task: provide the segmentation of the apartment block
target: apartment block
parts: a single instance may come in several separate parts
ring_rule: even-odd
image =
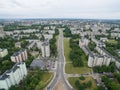
[[[42,55],[42,57],[49,57],[50,55],[50,47],[49,42],[50,41],[46,40],[42,43],[41,47]]]
[[[26,65],[24,62],[18,62],[20,63],[16,63],[11,70],[8,70],[0,76],[0,90],[9,90],[10,87],[14,85],[19,84],[20,81],[26,76],[27,76],[27,72]]]
[[[27,51],[26,49],[22,49],[19,51],[14,53],[11,57],[11,61],[14,62],[20,62],[24,61],[28,58]]]

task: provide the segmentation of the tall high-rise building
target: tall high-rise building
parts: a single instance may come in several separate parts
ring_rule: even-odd
[[[45,40],[41,46],[42,56],[43,57],[49,57],[50,55],[50,48],[49,41],[47,40]]]

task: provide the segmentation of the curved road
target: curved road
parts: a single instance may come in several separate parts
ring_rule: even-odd
[[[54,79],[51,84],[47,87],[47,90],[52,90],[55,86],[58,80],[61,79],[61,80],[64,85],[66,89],[67,90],[72,90],[72,88],[68,85],[67,81],[64,76],[64,59],[63,46],[63,31],[61,30],[59,30],[60,34],[59,33],[58,46],[58,59],[57,68],[55,73],[55,77],[52,79]]]

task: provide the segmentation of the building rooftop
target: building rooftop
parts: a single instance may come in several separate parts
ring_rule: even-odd
[[[49,44],[49,40],[47,39],[45,39],[42,45],[43,46],[48,46]]]
[[[39,59],[34,59],[31,64],[30,67],[32,67],[35,68],[33,67],[45,68],[45,62]]]
[[[20,67],[17,65],[24,64],[24,62],[18,62],[20,63],[16,63],[12,68],[13,69],[7,70],[0,76],[0,80],[4,80],[10,76],[8,74],[12,72],[14,72]]]
[[[25,49],[21,49],[17,52],[14,52],[12,56],[17,56],[21,53],[25,51]]]
[[[95,56],[93,54],[87,46],[84,46],[84,47],[90,56]]]
[[[8,73],[6,72],[5,71],[2,75],[1,77],[0,75],[0,80],[4,80],[10,76],[6,74]]]
[[[0,47],[0,52],[4,51],[6,49],[1,49]]]

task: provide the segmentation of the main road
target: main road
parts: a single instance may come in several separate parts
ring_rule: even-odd
[[[55,76],[50,84],[47,88],[47,90],[52,90],[55,86],[58,80],[61,80],[62,82],[62,83],[66,89],[67,90],[72,90],[71,86],[70,85],[66,79],[64,75],[65,74],[64,71],[64,64],[65,64],[64,60],[65,62],[64,57],[64,53],[63,49],[64,51],[63,46],[63,30],[59,30],[59,34],[58,45],[58,59],[57,68],[55,72]]]

